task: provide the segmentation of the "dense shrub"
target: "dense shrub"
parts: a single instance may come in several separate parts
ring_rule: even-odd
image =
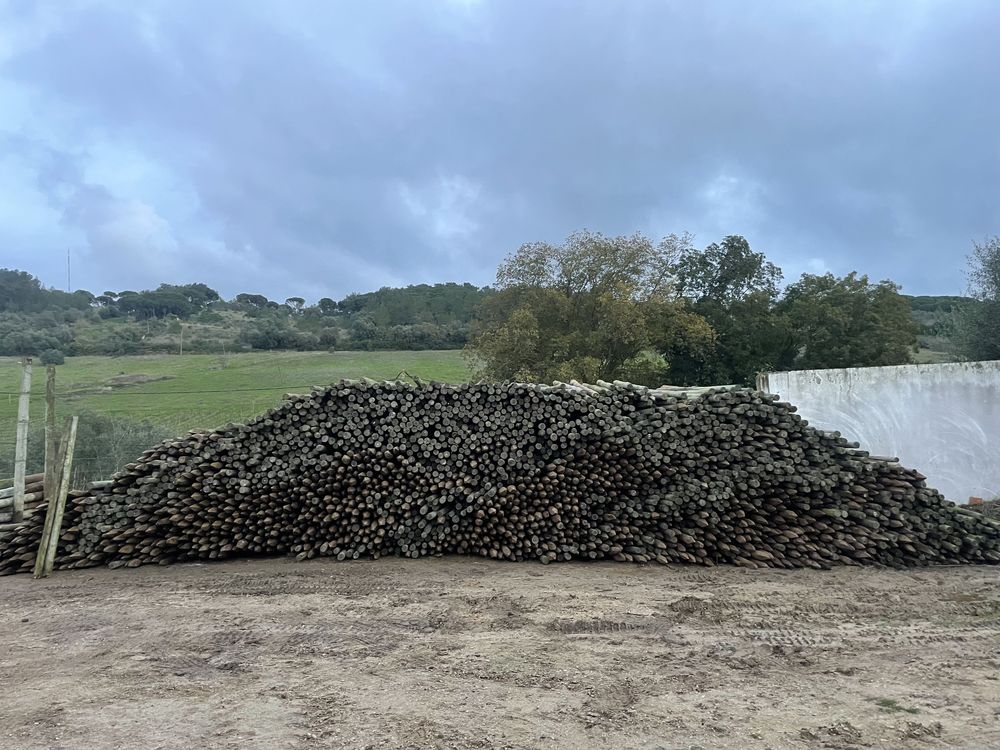
[[[40,362],[45,365],[62,365],[65,361],[64,353],[58,349],[48,349],[43,351],[42,351],[39,357]]]
[[[97,354],[117,356],[141,353],[141,334],[134,327],[122,328],[109,329],[99,341]]]
[[[37,315],[33,316],[14,314],[0,314],[0,356],[35,356],[48,349],[67,349],[72,341],[71,329],[50,315]]]

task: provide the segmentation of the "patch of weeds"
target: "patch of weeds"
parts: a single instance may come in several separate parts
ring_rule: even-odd
[[[897,700],[888,698],[877,698],[872,699],[882,712],[887,713],[899,713],[903,712],[913,714],[920,713],[919,709],[900,705]]]

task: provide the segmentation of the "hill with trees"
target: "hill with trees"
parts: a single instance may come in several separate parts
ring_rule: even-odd
[[[68,355],[121,355],[147,353],[226,352],[245,350],[318,350],[322,349],[389,350],[461,349],[467,342],[474,311],[491,290],[453,283],[382,289],[364,294],[352,294],[339,301],[324,298],[309,306],[301,296],[274,301],[259,293],[240,293],[228,301],[202,282],[183,285],[162,284],[154,290],[103,291],[99,296],[84,290],[68,293],[44,288],[38,279],[22,271],[0,269],[0,355],[38,355],[50,349]]]
[[[747,383],[761,370],[881,365],[989,356],[995,318],[999,241],[977,245],[973,257],[976,296],[905,296],[892,281],[871,282],[865,275],[809,275],[787,284],[780,269],[738,234],[697,249],[688,235],[670,235],[657,243],[640,234],[620,238],[580,231],[561,244],[528,243],[501,263],[494,288],[452,283],[389,288],[308,302],[300,296],[275,301],[258,292],[242,292],[227,300],[205,283],[163,284],[151,290],[62,291],[47,288],[25,271],[0,269],[0,355],[33,355],[57,363],[65,356],[158,353],[217,353],[260,350],[399,350],[468,349],[484,377],[546,380],[619,378],[648,383]]]

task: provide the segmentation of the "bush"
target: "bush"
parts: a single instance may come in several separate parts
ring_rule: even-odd
[[[40,362],[45,365],[62,365],[65,361],[65,357],[62,351],[58,349],[48,349],[41,352],[39,356]]]
[[[622,369],[622,377],[627,381],[652,387],[656,387],[668,382],[669,372],[669,365],[663,356],[655,352],[645,351],[625,362]]]
[[[70,327],[57,321],[52,313],[29,316],[5,313],[0,313],[0,356],[35,356],[48,349],[65,349],[73,342]]]
[[[243,327],[237,340],[238,344],[242,346],[248,345],[254,349],[261,350],[289,350],[312,351],[320,348],[320,338],[312,333],[302,332],[288,325],[286,321],[280,320],[265,319],[256,321]]]
[[[185,351],[189,353],[213,353],[221,349],[221,345],[214,341],[197,335],[185,343]]]
[[[176,429],[146,421],[102,414],[85,410],[80,412],[71,481],[71,487],[80,488],[92,481],[105,479],[128,463],[135,460],[143,451],[169,438],[176,437]],[[45,439],[43,425],[35,424],[29,432],[28,441],[27,469],[29,473],[42,472],[44,464]],[[11,476],[13,472],[13,452],[0,453],[0,475]]]
[[[136,354],[140,353],[142,336],[139,330],[133,327],[123,327],[106,331],[97,344],[98,351],[94,353],[105,355],[118,356]]]
[[[341,342],[342,336],[341,329],[333,327],[325,327],[319,332],[318,339],[320,345],[332,350],[338,346]]]
[[[194,320],[201,324],[212,325],[221,325],[225,324],[226,320],[222,315],[217,312],[210,310],[204,310],[194,317]]]

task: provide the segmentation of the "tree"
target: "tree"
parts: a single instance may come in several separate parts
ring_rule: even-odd
[[[290,297],[285,300],[286,306],[290,307],[293,311],[297,313],[301,311],[305,303],[304,298],[298,297]]]
[[[831,274],[819,275],[804,274],[798,282],[789,286],[779,307],[779,312],[785,317],[795,345],[795,354],[790,364],[793,369],[837,368],[904,364],[910,361],[910,350],[915,342],[917,327],[912,318],[908,301],[899,292],[899,286],[886,280],[873,285],[866,276],[853,273],[838,279]]]
[[[185,299],[191,306],[197,310],[203,309],[212,303],[220,300],[220,296],[217,291],[209,287],[203,283],[191,283],[193,284],[180,285],[162,284],[157,288],[156,292],[174,294],[179,295]]]
[[[650,323],[652,350],[657,353],[667,370],[656,377],[640,377],[635,374],[635,368],[649,365],[641,357],[628,363],[625,380],[643,383],[669,383],[689,385],[710,382],[702,377],[706,362],[714,361],[719,335],[704,317],[693,311],[686,301],[680,300],[675,304],[659,306],[652,316]]]
[[[44,305],[43,291],[39,280],[26,272],[8,269],[0,269],[0,311],[32,312],[43,309]]]
[[[370,316],[366,315],[360,315],[355,318],[351,326],[351,337],[353,341],[363,349],[371,349],[377,336],[378,330],[377,326]]]
[[[763,294],[767,299],[776,299],[783,272],[776,266],[767,260],[763,253],[753,251],[745,237],[730,234],[719,243],[713,243],[700,252],[688,245],[681,249],[676,265],[676,286],[681,295],[698,302],[709,300],[722,307],[728,307],[737,302],[744,301],[755,295]]]
[[[325,296],[318,301],[317,305],[322,315],[333,315],[337,310],[337,302]]]
[[[497,291],[486,298],[469,347],[484,376],[498,380],[611,379],[638,372],[659,384],[666,375],[666,363],[650,350],[670,339],[672,333],[659,328],[666,322],[693,338],[711,336],[710,328],[695,315],[683,314],[686,304],[675,296],[672,284],[672,264],[690,238],[671,235],[657,244],[642,235],[611,237],[584,231],[572,235],[561,245],[530,242],[503,261],[497,272]]]
[[[156,291],[149,291],[122,293],[117,303],[118,309],[125,313],[134,315],[137,319],[160,318],[172,315],[185,319],[200,308],[198,303],[192,302],[185,288],[168,285],[161,285]]]
[[[100,354],[116,356],[138,354],[141,350],[141,335],[139,331],[133,328],[114,328],[106,331],[97,344]]]
[[[774,312],[782,271],[761,253],[752,250],[748,241],[742,236],[730,235],[700,251],[689,246],[682,249],[676,264],[676,281],[679,292],[690,301],[692,311],[706,319],[716,333],[713,347],[696,352],[694,356],[674,353],[673,378],[686,383],[752,383],[757,372],[777,368],[788,362],[792,354],[790,338],[780,319]]]
[[[958,347],[961,353],[970,360],[981,360],[1000,359],[1000,237],[995,236],[980,244],[975,242],[973,251],[969,258],[969,292],[975,301],[961,308],[957,314]]]
[[[262,308],[268,305],[268,300],[265,295],[242,293],[235,296],[235,301],[240,304],[256,308]]]
[[[431,285],[423,284],[399,288],[384,287],[374,292],[360,294],[352,293],[335,305],[337,312],[349,316],[366,313],[380,326],[426,323],[444,324],[457,322],[468,323],[477,307],[490,292],[488,288],[479,288],[469,284],[444,283]]]
[[[12,312],[31,313],[57,309],[88,309],[94,298],[90,293],[82,290],[72,293],[44,288],[36,277],[26,272],[9,269],[0,269],[0,312]]]
[[[70,297],[72,301],[70,306],[82,309],[93,306],[96,301],[95,295],[87,290],[80,289],[74,291]]]
[[[284,320],[259,320],[255,324],[242,328],[239,337],[239,341],[250,346],[255,349],[267,350],[276,349],[297,349],[301,343],[299,333]]]
[[[48,349],[59,349],[70,343],[72,334],[66,329],[59,328],[51,329],[36,328],[31,325],[30,319],[19,315],[5,315],[0,318],[0,356],[35,356]]]
[[[39,359],[43,365],[62,365],[65,361],[65,357],[62,351],[58,349],[48,349],[41,352]]]

